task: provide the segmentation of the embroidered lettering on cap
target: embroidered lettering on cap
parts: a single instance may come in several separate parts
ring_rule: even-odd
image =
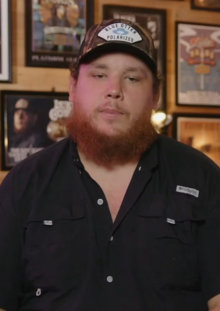
[[[52,226],[53,225],[53,221],[51,220],[45,220],[44,219],[43,224],[47,226]]]
[[[194,196],[198,198],[199,196],[199,190],[192,188],[182,186],[178,185],[177,184],[176,191],[177,192],[184,193]]]
[[[99,32],[98,35],[100,37],[107,41],[121,41],[131,43],[142,41],[142,37],[141,36],[134,28],[129,25],[124,24],[120,23],[115,23],[106,27]]]

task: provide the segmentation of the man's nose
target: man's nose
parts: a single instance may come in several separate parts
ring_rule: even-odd
[[[122,84],[120,80],[121,79],[111,79],[113,80],[109,81],[108,86],[106,92],[106,97],[115,99],[119,99],[121,100],[123,99],[123,95]]]

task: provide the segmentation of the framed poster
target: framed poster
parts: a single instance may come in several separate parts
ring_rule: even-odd
[[[110,5],[103,5],[103,19],[120,18],[126,19],[139,24],[143,28],[149,30],[154,40],[156,51],[158,70],[164,80],[166,76],[166,40],[165,42],[166,34],[166,10],[153,9],[133,7],[122,6]],[[166,87],[164,82],[161,89],[161,95],[159,103],[159,109],[165,110],[166,106]]]
[[[12,82],[12,37],[11,16],[11,0],[0,0],[0,82],[6,83],[8,82]]]
[[[220,0],[191,0],[191,8],[194,9],[210,10],[217,11],[215,10],[220,10]]]
[[[179,141],[188,145],[202,152],[212,159],[220,167],[220,115],[215,114],[209,115],[205,114],[177,114],[177,113],[173,115],[173,137]]]
[[[2,109],[1,114],[2,118],[1,123],[1,165],[2,170],[8,170],[25,158],[34,153],[54,143],[67,136],[67,134],[64,123],[72,108],[72,103],[68,101],[68,93],[41,92],[19,91],[1,91],[1,105]]]
[[[178,22],[176,23],[177,45],[176,56],[177,82],[176,97],[177,105],[204,106],[220,107],[220,59],[220,26]]]
[[[42,67],[69,68],[70,63],[76,58],[81,43],[84,38],[87,28],[93,24],[93,0],[25,0],[26,16],[26,66]]]

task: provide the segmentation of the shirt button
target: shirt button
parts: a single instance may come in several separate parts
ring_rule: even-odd
[[[107,279],[108,284],[109,283],[113,282],[113,277],[112,276],[108,276]]]
[[[97,203],[99,204],[97,205],[102,205],[104,201],[102,200],[104,199],[98,199]]]
[[[141,166],[137,169],[140,171],[141,171],[142,167]]]
[[[114,237],[113,239],[113,236],[111,236],[110,241],[113,241]]]

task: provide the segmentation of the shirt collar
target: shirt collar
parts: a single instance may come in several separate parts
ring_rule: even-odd
[[[158,137],[153,143],[150,147],[150,148],[145,151],[142,155],[139,162],[138,166],[142,166],[150,170],[157,166],[158,164],[158,147],[160,134]],[[84,168],[79,156],[76,142],[73,141],[71,137],[70,138],[70,144],[71,154],[74,161],[75,165],[81,169]]]

